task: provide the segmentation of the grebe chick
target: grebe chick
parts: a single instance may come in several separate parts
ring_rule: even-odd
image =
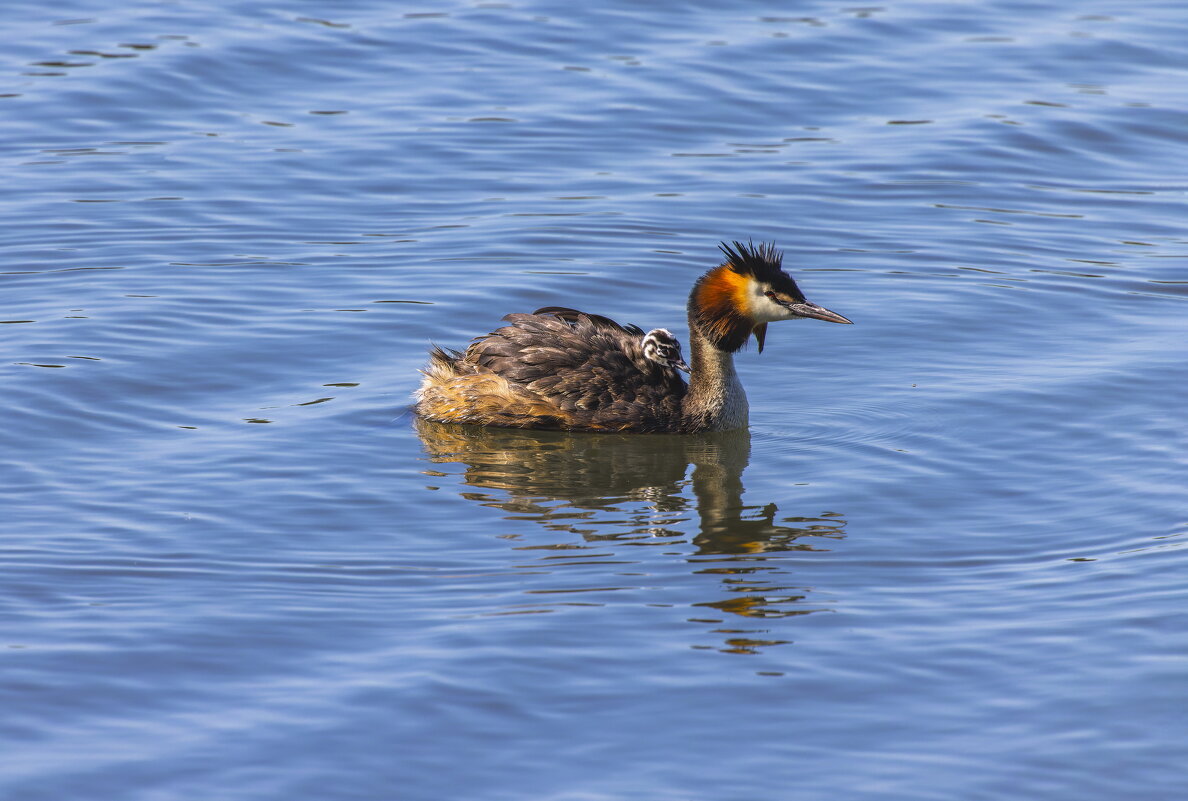
[[[668,329],[659,328],[650,330],[643,338],[642,343],[643,356],[648,359],[660,365],[680,370],[686,373],[690,373],[690,368],[683,358],[679,341]]]
[[[748,404],[733,364],[733,356],[753,334],[762,353],[768,322],[811,318],[848,325],[851,320],[807,301],[794,280],[781,269],[782,254],[770,244],[746,245],[719,245],[727,259],[697,279],[687,303],[692,365],[684,365],[678,341],[665,328],[644,332],[636,326],[623,326],[605,317],[560,307],[544,307],[531,314],[514,313],[502,318],[510,324],[473,340],[465,352],[432,348],[414,409],[420,416],[435,421],[526,428],[601,431],[689,433],[738,429],[747,426]],[[677,372],[683,368],[691,374],[688,386]]]

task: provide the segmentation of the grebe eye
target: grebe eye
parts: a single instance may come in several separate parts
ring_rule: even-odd
[[[773,299],[776,297],[776,293],[772,290],[764,291],[764,295],[769,298]]]

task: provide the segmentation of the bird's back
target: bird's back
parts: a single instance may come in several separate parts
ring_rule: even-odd
[[[633,326],[622,326],[607,318],[558,307],[548,307],[529,314],[511,314],[504,318],[509,324],[473,342],[464,353],[435,350],[418,394],[417,413],[432,420],[530,428],[607,431],[679,431],[686,385],[675,369],[644,356],[641,330]]]

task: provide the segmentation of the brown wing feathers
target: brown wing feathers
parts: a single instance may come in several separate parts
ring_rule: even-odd
[[[643,357],[640,328],[618,324],[608,318],[561,307],[545,307],[532,314],[508,314],[504,319],[509,324],[475,340],[463,354],[434,349],[417,410],[434,419],[529,427],[643,431],[672,429],[679,417],[686,384],[672,371]],[[463,415],[451,411],[461,405],[468,407]]]

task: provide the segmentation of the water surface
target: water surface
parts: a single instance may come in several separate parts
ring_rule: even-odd
[[[4,581],[0,596],[0,796],[37,800],[671,799],[1169,801],[1182,797],[1186,740],[1184,410],[1188,401],[1188,242],[1185,238],[1188,13],[1178,3],[902,2],[870,8],[817,3],[391,3],[69,2],[5,4],[1,53],[0,360],[6,399],[0,446]],[[775,240],[807,295],[857,324],[773,326],[765,350],[738,358],[753,410],[751,431],[701,437],[534,434],[415,423],[408,406],[429,341],[457,348],[510,313],[561,303],[686,336],[683,303],[692,279],[716,261],[719,239]]]

